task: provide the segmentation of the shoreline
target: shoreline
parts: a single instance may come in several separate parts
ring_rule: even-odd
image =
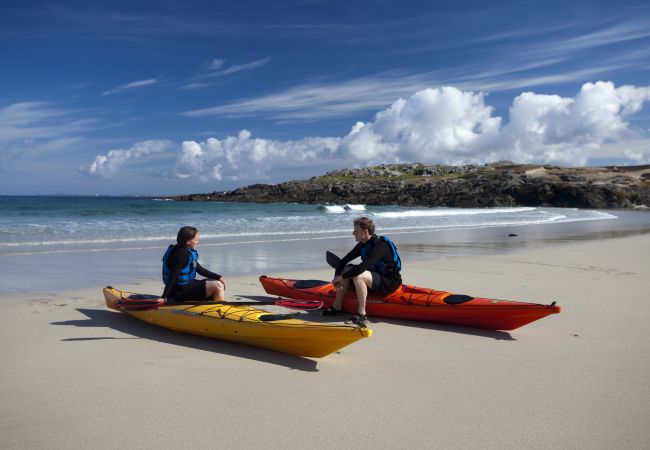
[[[645,419],[650,413],[650,360],[650,331],[647,326],[650,235],[640,235],[548,246],[521,247],[510,252],[412,261],[403,269],[409,283],[480,296],[545,303],[556,300],[563,311],[511,332],[494,332],[453,326],[370,318],[373,336],[322,359],[299,358],[249,347],[180,334],[144,323],[105,308],[100,287],[39,295],[11,294],[0,301],[1,336],[7,344],[1,348],[0,393],[4,406],[0,412],[0,445],[4,448],[62,448],[100,446],[104,448],[139,448],[202,447],[213,446],[216,432],[220,445],[235,448],[255,448],[263,435],[265,448],[302,448],[316,441],[321,448],[364,447],[389,448],[644,448],[650,441]],[[229,299],[259,299],[265,296],[255,274],[228,278]],[[267,275],[328,279],[331,270],[278,270]],[[157,279],[114,285],[121,289],[157,292]],[[312,321],[331,320],[313,312],[296,312]]]
[[[617,215],[618,219],[593,220],[555,223],[429,230],[398,230],[387,232],[395,241],[404,262],[458,257],[502,254],[521,248],[563,244],[574,241],[606,239],[619,236],[650,233],[650,211],[608,211]],[[7,294],[48,292],[96,286],[129,284],[144,281],[159,280],[160,262],[165,245],[146,246],[138,249],[103,249],[73,252],[0,255],[0,263],[5,267],[0,273],[0,300]],[[307,235],[280,239],[258,239],[229,242],[202,240],[199,250],[202,265],[229,278],[234,276],[255,274],[260,275],[273,271],[289,271],[299,269],[317,270],[325,266],[324,254],[327,249],[342,256],[355,244],[349,233],[335,236]],[[377,233],[382,234],[380,222]]]

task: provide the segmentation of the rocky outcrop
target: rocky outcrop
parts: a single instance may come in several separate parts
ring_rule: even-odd
[[[607,209],[612,208],[636,208],[650,206],[650,166],[567,168],[549,166],[501,163],[479,166],[458,166],[411,164],[392,164],[352,170],[348,169],[338,170],[307,180],[286,182],[278,184],[256,184],[228,191],[176,196],[175,200],[214,201],[326,203],[398,204],[405,206],[487,207],[508,206],[547,206]]]

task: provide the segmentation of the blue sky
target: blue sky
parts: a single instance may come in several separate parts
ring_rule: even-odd
[[[147,2],[19,2],[0,6],[0,194],[172,194],[222,190],[248,184],[309,177],[332,169],[393,162],[476,163],[507,160],[571,166],[650,163],[650,8],[644,1],[528,1],[506,2],[462,1],[292,1],[192,2],[161,1],[152,6]]]

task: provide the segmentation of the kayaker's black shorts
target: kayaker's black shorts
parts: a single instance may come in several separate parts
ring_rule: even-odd
[[[206,288],[206,279],[200,280],[193,280],[187,285],[176,286],[176,288],[172,296],[175,302],[200,302],[211,301],[211,298],[208,298]]]
[[[372,285],[370,289],[372,291],[383,295],[387,295],[393,292],[399,288],[402,284],[401,277],[397,278],[390,278],[383,275],[377,272],[369,271],[371,275],[372,279]],[[350,285],[349,290],[354,290],[354,286],[352,282]],[[353,266],[346,266],[346,269],[344,269],[344,273],[352,267]]]
[[[387,295],[393,292],[399,288],[402,283],[401,279],[390,278],[376,272],[370,271],[372,278],[372,285],[371,290],[382,294]]]

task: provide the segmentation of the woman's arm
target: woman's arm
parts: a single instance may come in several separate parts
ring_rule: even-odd
[[[219,280],[223,277],[221,275],[210,271],[204,268],[197,262],[197,273],[205,277],[205,278]]]

